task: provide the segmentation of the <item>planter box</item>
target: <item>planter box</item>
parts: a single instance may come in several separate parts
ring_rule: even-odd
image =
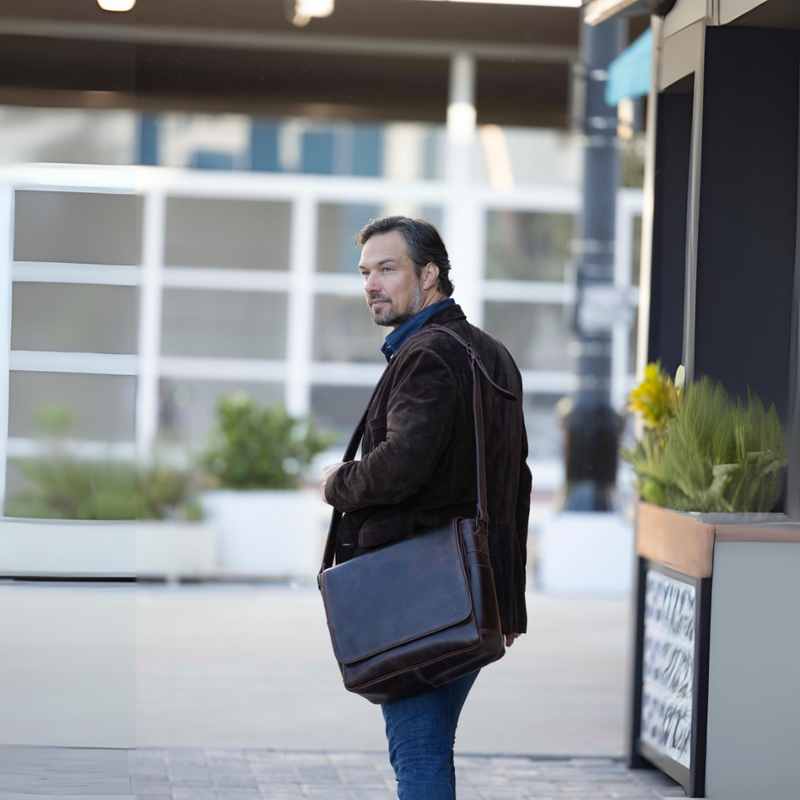
[[[684,514],[643,503],[639,504],[636,535],[637,573],[635,645],[631,684],[629,761],[632,766],[656,765],[681,783],[689,796],[735,800],[796,798],[800,779],[800,764],[794,755],[800,736],[800,693],[797,673],[800,662],[800,524],[781,514]]]
[[[217,535],[213,527],[205,522],[164,520],[160,521],[140,521],[136,523],[136,564],[138,576],[173,579],[184,578],[204,578],[216,575],[219,570]]]
[[[321,560],[330,509],[322,500],[318,490],[303,489],[298,491],[284,490],[258,490],[250,491],[222,490],[206,492],[202,499],[207,520],[216,528],[219,539],[219,565],[222,573],[241,577],[274,578],[312,578],[318,571]]]

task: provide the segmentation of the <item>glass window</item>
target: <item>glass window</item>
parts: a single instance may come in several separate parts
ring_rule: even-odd
[[[485,307],[484,328],[505,344],[520,369],[533,369],[547,371],[565,371],[569,370],[568,344],[570,339],[564,317],[564,309],[561,305],[500,302],[486,302]]]
[[[221,398],[242,392],[247,394],[260,404],[271,405],[284,402],[284,389],[283,384],[216,381],[163,379],[160,384],[159,393],[159,427],[160,433],[186,441],[201,443],[205,441],[215,420],[216,405]]]
[[[556,459],[561,457],[563,435],[560,421],[555,412],[555,406],[562,396],[545,394],[523,394],[523,409],[529,446],[529,457],[536,459]]]
[[[36,410],[43,406],[60,406],[72,409],[75,413],[75,424],[68,437],[83,440],[117,442],[134,440],[136,378],[128,376],[11,371],[9,382],[9,437],[37,438],[44,434],[33,421]]]
[[[642,229],[642,219],[639,215],[633,218],[632,231],[632,255],[631,284],[637,286],[640,282]]]
[[[357,274],[357,267],[360,257],[360,249],[355,246],[354,240],[359,231],[372,219],[395,214],[426,219],[441,230],[443,214],[440,206],[421,206],[411,205],[402,208],[394,206],[381,206],[377,204],[337,204],[321,203],[318,208],[317,271],[329,273],[346,273]]]
[[[289,266],[291,204],[283,202],[244,200],[170,197],[167,202],[165,261],[166,266],[276,270],[287,270]]]
[[[137,289],[133,287],[74,284],[18,283],[13,284],[11,348],[15,350],[34,350],[132,354],[137,352],[138,311],[137,306]]]
[[[320,386],[313,386],[311,394],[311,401],[312,411],[317,423],[322,427],[335,432],[339,438],[339,443],[344,443],[348,441],[366,406],[374,387]]]
[[[94,193],[35,191],[16,191],[15,196],[14,235],[14,258],[18,261],[129,265],[139,265],[141,252],[141,228],[142,198],[133,195]]]
[[[574,236],[575,217],[571,214],[561,213],[520,212],[500,210],[487,212],[486,251],[486,277],[490,279],[564,282],[566,267],[570,260],[570,243]]]
[[[385,363],[385,359],[380,349],[390,329],[374,326],[368,308],[363,297],[318,296],[315,303],[314,328],[314,360],[340,362],[366,362]]]
[[[628,362],[627,367],[629,375],[636,375],[636,368],[638,341],[638,321],[636,311],[638,310],[634,307],[631,326],[629,332],[629,339]]]
[[[221,291],[197,289],[165,289],[163,295],[162,354],[180,356],[279,359],[285,358],[286,345],[287,295],[282,293]]]
[[[360,258],[360,249],[355,246],[354,240],[356,235],[371,219],[381,216],[381,207],[375,204],[345,205],[324,203],[319,205],[318,212],[317,271],[329,273],[347,273],[358,274],[357,266]]]

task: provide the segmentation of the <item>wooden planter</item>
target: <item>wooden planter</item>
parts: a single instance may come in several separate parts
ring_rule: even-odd
[[[632,767],[655,766],[676,779],[691,797],[706,797],[728,800],[796,798],[800,781],[800,761],[796,757],[800,728],[800,524],[781,514],[685,514],[640,502],[637,517],[636,620],[629,708],[630,726],[629,761]]]

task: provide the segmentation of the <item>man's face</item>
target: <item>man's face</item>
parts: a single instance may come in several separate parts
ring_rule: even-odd
[[[365,294],[374,325],[396,327],[409,319],[419,311],[422,304],[421,281],[415,274],[413,263],[407,254],[407,248],[405,240],[399,231],[394,230],[384,234],[374,235],[363,245],[359,269],[365,281]]]

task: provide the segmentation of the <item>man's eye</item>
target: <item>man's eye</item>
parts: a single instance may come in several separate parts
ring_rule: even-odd
[[[394,269],[390,267],[384,267],[383,269],[383,273],[384,272],[392,271]]]

